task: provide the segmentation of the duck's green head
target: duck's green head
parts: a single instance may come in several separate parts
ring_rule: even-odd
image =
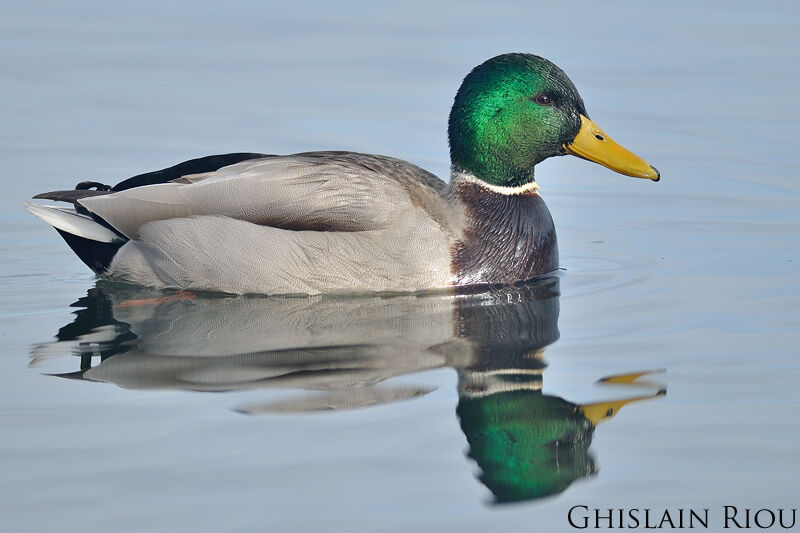
[[[589,119],[582,100],[576,88],[563,71],[548,60],[535,55],[515,53],[497,56],[476,67],[467,75],[458,91],[449,117],[448,132],[452,164],[457,171],[465,171],[491,185],[517,187],[533,182],[533,166],[551,156],[571,154],[593,161],[627,175],[658,180],[659,175],[655,168],[613,141]]]

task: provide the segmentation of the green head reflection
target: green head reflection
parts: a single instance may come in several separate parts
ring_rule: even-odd
[[[666,391],[655,383],[636,381],[639,377],[652,372],[640,372],[603,378],[600,382],[624,385],[651,386],[657,389],[654,393],[594,403],[576,404],[554,395],[542,394],[542,374],[545,365],[543,361],[537,376],[528,363],[524,369],[497,368],[492,372],[484,369],[478,373],[463,372],[459,373],[459,400],[457,415],[469,445],[468,455],[476,462],[481,471],[478,478],[492,492],[496,503],[516,502],[541,498],[561,493],[575,481],[593,474],[597,471],[595,460],[589,449],[596,425],[613,417],[626,404],[663,395]]]
[[[555,396],[544,395],[541,390],[513,390],[480,397],[461,397],[457,409],[462,429],[469,443],[469,456],[477,462],[481,470],[480,479],[493,494],[497,502],[512,502],[539,498],[563,492],[574,480],[593,474],[596,463],[589,452],[594,426],[575,405]]]
[[[600,382],[621,385],[654,386],[658,393],[580,405],[542,391],[546,347],[558,339],[559,290],[557,277],[537,283],[485,293],[480,300],[463,299],[458,308],[460,332],[475,343],[471,359],[456,367],[459,377],[459,399],[457,414],[469,445],[468,454],[480,468],[479,479],[493,493],[495,503],[516,502],[541,498],[561,493],[575,481],[597,472],[595,459],[589,449],[597,422],[611,418],[625,404],[663,394],[660,385],[635,381],[650,372],[641,372],[605,378]]]

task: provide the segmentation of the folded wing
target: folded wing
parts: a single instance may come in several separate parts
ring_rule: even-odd
[[[283,229],[329,231],[357,231],[378,229],[388,226],[398,216],[415,206],[435,211],[440,203],[437,192],[445,186],[441,180],[410,163],[386,157],[342,152],[317,152],[313,153],[251,159],[211,172],[184,176],[167,183],[137,187],[105,195],[82,198],[78,202],[130,238],[137,239],[140,226],[152,221],[200,215],[217,215]]]

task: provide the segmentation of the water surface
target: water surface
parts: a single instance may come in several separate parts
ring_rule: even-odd
[[[354,2],[334,6],[141,2],[127,7],[98,2],[4,4],[0,25],[0,151],[5,193],[0,200],[0,296],[2,305],[0,511],[6,531],[81,530],[442,530],[528,529],[564,531],[569,507],[710,508],[712,529],[719,528],[722,505],[796,507],[798,367],[798,167],[795,156],[799,51],[796,4],[674,4],[654,7],[626,1],[562,10],[527,4],[406,4],[397,9]],[[463,294],[295,298],[240,298],[162,292],[96,281],[51,229],[26,213],[19,204],[34,194],[90,179],[111,182],[197,156],[234,151],[287,153],[318,149],[345,149],[399,156],[447,177],[446,118],[454,93],[467,70],[489,57],[507,51],[528,51],[551,58],[572,77],[596,123],[663,171],[659,184],[629,179],[574,158],[557,158],[537,166],[537,177],[558,229],[563,271],[534,283]]]

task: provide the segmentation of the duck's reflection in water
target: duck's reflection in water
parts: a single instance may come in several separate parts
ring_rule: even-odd
[[[592,474],[597,469],[589,448],[596,423],[612,416],[627,402],[663,395],[661,387],[649,394],[614,401],[580,405],[542,392],[545,347],[558,339],[558,277],[521,285],[460,294],[340,297],[273,298],[201,296],[182,292],[168,293],[100,282],[73,306],[79,308],[73,321],[59,330],[56,342],[33,345],[30,363],[69,352],[80,357],[80,370],[60,376],[115,384],[123,388],[219,391],[264,388],[284,388],[307,391],[297,398],[240,406],[244,413],[295,412],[348,409],[386,403],[427,394],[429,387],[393,384],[388,378],[440,367],[453,367],[458,373],[458,417],[469,444],[469,454],[481,469],[480,479],[500,502],[528,500],[560,493],[575,480]],[[618,383],[633,382],[641,373],[609,378]]]
[[[614,400],[580,405],[542,392],[541,374],[508,372],[506,368],[502,374],[493,375],[461,373],[457,413],[464,433],[469,443],[469,454],[481,468],[480,480],[492,491],[497,503],[515,502],[540,498],[557,494],[565,490],[573,481],[594,474],[596,470],[595,460],[589,449],[596,424],[601,421],[612,418],[624,404],[664,395],[666,390],[653,383],[656,389],[653,393]],[[624,380],[644,373],[609,377],[602,381]]]

